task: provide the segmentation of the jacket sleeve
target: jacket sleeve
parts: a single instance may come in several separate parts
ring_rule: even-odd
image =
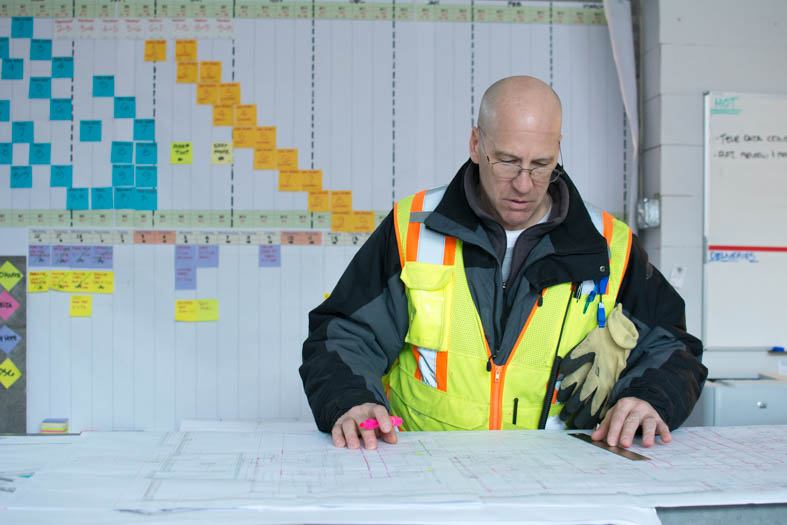
[[[403,345],[408,323],[407,303],[400,277],[401,269],[392,213],[391,212],[360,249],[352,260],[329,297],[309,314],[309,333],[302,350],[302,364],[299,370],[308,401],[319,429],[328,433],[339,417],[352,407],[367,402],[376,402],[387,406],[387,399],[381,383],[382,376],[389,371]]]
[[[649,402],[658,412],[671,430],[679,427],[690,414],[700,394],[707,375],[707,368],[701,364],[702,342],[686,331],[685,304],[683,300],[660,272],[648,262],[648,257],[636,236],[634,236],[626,273],[619,294],[619,300],[627,314],[637,326],[639,337],[637,345],[630,354],[626,367],[611,394],[610,406],[623,397],[635,397]]]

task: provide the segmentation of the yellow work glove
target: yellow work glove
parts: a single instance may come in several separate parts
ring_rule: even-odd
[[[573,418],[568,424],[576,428],[591,428],[602,420],[607,410],[607,402],[611,392],[626,364],[628,356],[637,343],[638,332],[633,322],[624,315],[620,303],[610,312],[604,327],[597,327],[586,336],[584,340],[568,353],[561,362],[559,370],[563,375],[557,397],[558,402],[565,403],[560,415],[563,421]]]

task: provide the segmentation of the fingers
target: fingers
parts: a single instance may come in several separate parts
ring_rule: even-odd
[[[668,426],[650,404],[642,400],[634,398],[622,398],[610,409],[599,427],[590,437],[595,440],[605,439],[610,446],[630,447],[633,442],[637,430],[642,428],[642,445],[650,448],[654,443],[656,434],[660,435],[663,442],[667,443],[671,441],[671,436]]]
[[[612,411],[609,411],[606,416],[598,427],[591,435],[591,439],[596,440],[602,440],[606,437],[608,433],[611,420]]]
[[[377,448],[379,438],[385,442],[393,444],[397,442],[397,436],[386,407],[375,403],[365,403],[350,409],[338,419],[331,430],[332,440],[335,447],[341,448],[345,446],[349,449],[359,449],[362,443],[366,449],[372,450]],[[376,419],[379,425],[378,429],[364,429],[359,425],[367,419]]]

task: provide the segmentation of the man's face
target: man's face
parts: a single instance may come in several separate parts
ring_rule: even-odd
[[[480,183],[482,191],[481,200],[489,213],[507,230],[520,230],[536,224],[548,211],[551,201],[547,194],[549,181],[535,182],[528,172],[522,170],[516,178],[509,180],[502,179],[494,174],[490,163],[503,161],[517,164],[524,168],[555,167],[558,159],[560,135],[554,132],[535,130],[528,126],[516,125],[506,125],[502,123],[489,130],[474,128],[470,140],[471,159],[479,165]]]

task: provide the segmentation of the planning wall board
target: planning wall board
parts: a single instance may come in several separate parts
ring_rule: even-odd
[[[298,375],[308,311],[324,300],[357,250],[397,200],[419,190],[448,183],[468,155],[468,139],[483,91],[496,79],[512,74],[531,74],[552,83],[564,105],[562,160],[587,200],[620,216],[626,213],[624,177],[633,160],[602,4],[562,2],[486,3],[322,2],[99,2],[61,5],[56,3],[17,2],[0,22],[0,52],[3,58],[0,104],[0,236],[4,244],[28,256],[27,425],[32,432],[47,417],[70,417],[70,430],[170,429],[184,418],[239,419],[310,416]]]
[[[784,278],[787,265],[787,129],[787,95],[711,92],[705,95],[705,227],[704,301],[705,331],[703,339],[709,348],[755,348],[785,346],[787,339],[787,310],[783,298],[787,293],[787,283]]]

